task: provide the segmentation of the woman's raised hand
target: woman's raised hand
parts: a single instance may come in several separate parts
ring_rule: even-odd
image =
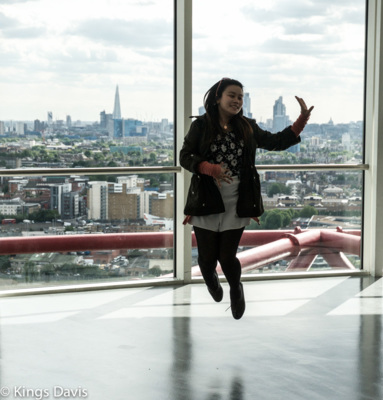
[[[312,109],[313,111],[314,106],[312,106],[308,109],[304,100],[302,99],[304,98],[298,98],[300,97],[296,96],[295,97],[299,104],[301,108],[301,114],[305,117],[309,117],[311,113]]]

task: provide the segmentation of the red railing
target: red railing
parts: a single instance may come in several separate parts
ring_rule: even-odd
[[[360,231],[343,231],[340,227],[335,230],[323,229],[301,230],[299,227],[294,230],[284,231],[279,230],[263,231],[245,231],[240,242],[240,246],[253,247],[238,254],[244,272],[262,267],[272,262],[284,259],[292,260],[286,270],[291,271],[308,271],[317,256],[321,255],[331,268],[355,269],[354,265],[346,258],[345,253],[360,256],[361,242]],[[143,232],[139,233],[100,234],[30,237],[14,237],[0,238],[0,255],[6,255],[32,253],[89,251],[100,250],[125,249],[173,248],[173,232]],[[192,276],[200,275],[199,267],[195,265],[192,269]],[[192,234],[192,247],[196,246],[194,234]]]
[[[241,262],[243,272],[255,269],[260,268],[272,262],[289,259],[291,261],[286,271],[305,271],[309,270],[315,259],[320,254],[331,268],[342,269],[355,269],[354,265],[346,258],[345,253],[360,256],[361,242],[360,231],[350,231],[344,232],[340,227],[335,230],[322,230],[318,229],[302,231],[299,227],[292,232],[284,232],[278,231],[280,236],[279,239],[276,234],[274,239],[259,246],[239,253],[238,257]]]

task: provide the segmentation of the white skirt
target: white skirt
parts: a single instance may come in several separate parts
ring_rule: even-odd
[[[221,232],[223,231],[242,228],[250,224],[250,218],[241,218],[237,216],[236,209],[238,194],[239,179],[236,175],[231,183],[221,182],[220,192],[222,197],[225,208],[225,212],[217,214],[212,214],[204,216],[192,216],[189,223],[197,227],[217,232]]]

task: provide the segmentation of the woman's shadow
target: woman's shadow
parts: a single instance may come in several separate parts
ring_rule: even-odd
[[[209,395],[206,400],[244,400],[245,396],[244,395],[244,386],[242,380],[239,376],[234,376],[231,382],[231,386],[229,396],[227,399],[220,393],[215,393],[209,394]]]

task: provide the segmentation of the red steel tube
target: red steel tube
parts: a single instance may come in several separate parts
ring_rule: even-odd
[[[321,230],[321,246],[324,247],[333,248],[343,252],[356,255],[360,255],[361,242],[361,238],[357,236],[351,235],[344,233],[335,232],[331,231]]]
[[[295,245],[290,238],[284,238],[271,243],[270,243],[238,253],[237,257],[241,263],[242,271],[252,270],[276,261],[284,259],[288,257],[295,257],[300,251],[300,247]],[[192,269],[192,276],[200,276],[201,274],[198,266],[194,266]],[[223,272],[219,264],[217,270],[218,274]]]
[[[173,232],[144,232],[142,233],[101,234],[81,235],[69,235],[65,236],[61,235],[53,236],[31,237],[9,237],[0,239],[0,255],[34,253],[83,251],[92,250],[133,249],[160,248],[169,248],[173,247]]]
[[[0,238],[0,255],[35,253],[97,250],[159,248],[173,248],[173,232],[141,232],[136,233],[102,234],[29,237],[10,237]],[[284,244],[279,248],[282,242],[286,244],[290,253],[293,247],[322,247],[327,246],[347,253],[360,255],[360,236],[345,233],[316,229],[302,232],[286,231],[245,231],[239,245],[246,246],[266,246],[270,243],[270,247],[252,249],[258,254],[263,254],[268,260],[277,252],[286,250]],[[193,233],[192,238],[193,247],[196,246],[195,238]],[[288,240],[285,235],[290,236]]]

